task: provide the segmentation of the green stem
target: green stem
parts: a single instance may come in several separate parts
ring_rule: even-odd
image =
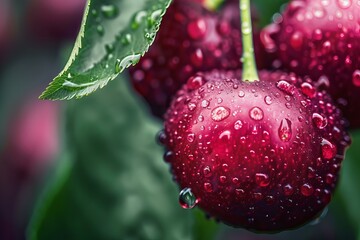
[[[215,11],[218,10],[219,7],[223,4],[224,0],[204,0],[203,2],[203,6],[209,10],[211,11]]]
[[[256,64],[254,53],[253,41],[252,32],[251,11],[250,6],[250,0],[239,0],[240,5],[241,19],[241,25],[243,54],[242,58],[243,62],[243,68],[242,81],[247,81],[251,82],[258,81],[259,79]]]

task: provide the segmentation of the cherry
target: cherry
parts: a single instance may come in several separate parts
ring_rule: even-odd
[[[358,54],[360,50],[360,44],[359,40],[360,36],[360,2],[353,0],[293,0],[285,10],[280,21],[267,27],[262,34],[265,40],[266,47],[273,50],[277,46],[279,57],[284,67],[292,71],[301,76],[309,76],[317,86],[327,89],[350,122],[350,127],[355,128],[360,127],[360,118],[357,112],[360,106],[360,55]]]
[[[211,216],[235,227],[241,227],[258,231],[280,231],[300,226],[319,216],[330,200],[336,184],[341,163],[344,157],[344,151],[351,141],[344,129],[344,121],[339,110],[333,104],[330,97],[323,91],[318,91],[311,83],[291,74],[280,72],[259,71],[260,81],[251,82],[241,81],[241,71],[221,71],[215,70],[209,73],[199,73],[190,79],[178,92],[165,116],[165,131],[158,136],[167,149],[165,159],[171,166],[171,172],[181,188],[180,203],[184,208],[193,208],[196,204]]]
[[[155,41],[148,52],[134,68],[130,69],[132,83],[139,94],[144,97],[149,104],[154,114],[159,117],[162,117],[170,103],[173,96],[176,92],[186,81],[191,76],[200,71],[207,71],[215,68],[228,69],[237,69],[241,67],[240,59],[242,55],[241,33],[240,28],[238,0],[227,0],[218,12],[208,11],[199,1],[191,0],[175,0],[169,8],[163,19],[162,24]],[[262,57],[264,52],[260,45],[260,39],[259,34],[257,31],[255,34],[257,56],[259,56],[258,63],[259,68],[263,68],[265,64]]]

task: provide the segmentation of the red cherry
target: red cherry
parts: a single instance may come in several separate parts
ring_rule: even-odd
[[[196,204],[210,215],[230,225],[258,231],[280,231],[300,226],[315,218],[329,202],[337,181],[339,168],[344,156],[344,151],[351,141],[344,129],[344,121],[339,110],[333,104],[330,97],[324,92],[315,91],[313,95],[308,96],[309,83],[303,88],[304,81],[290,73],[260,71],[260,81],[250,83],[241,81],[241,71],[215,71],[197,75],[204,83],[195,89],[191,79],[178,92],[165,116],[165,132],[161,139],[167,149],[166,158],[170,165],[174,178],[186,194],[180,194],[180,202],[189,208]]]
[[[163,19],[161,27],[154,43],[148,52],[135,67],[130,69],[132,83],[137,91],[146,99],[155,115],[161,117],[165,112],[177,90],[185,83],[189,77],[200,71],[207,71],[215,68],[228,69],[237,69],[241,67],[240,59],[242,55],[242,50],[239,11],[238,1],[227,1],[218,12],[213,12],[206,9],[199,1],[191,0],[175,0],[169,8]],[[255,50],[258,57],[258,66],[262,69],[266,64],[263,55],[265,51],[261,48],[259,33],[255,30]]]
[[[263,42],[269,50],[274,50],[274,46],[278,47],[278,54],[283,66],[301,76],[309,76],[312,80],[314,85],[327,89],[330,94],[335,100],[350,122],[350,127],[355,128],[360,127],[360,119],[357,110],[360,106],[360,40],[360,2],[351,0],[294,0],[289,3],[283,14],[283,21],[269,26],[262,32],[262,36],[268,40]]]

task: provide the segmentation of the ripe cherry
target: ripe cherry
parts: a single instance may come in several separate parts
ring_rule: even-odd
[[[180,196],[180,202],[184,208],[191,208],[196,204],[210,215],[230,225],[258,231],[279,231],[300,226],[317,217],[329,202],[337,182],[340,166],[344,156],[344,151],[350,142],[349,137],[344,130],[344,121],[339,110],[333,104],[330,97],[324,91],[318,91],[311,83],[304,81],[292,74],[277,72],[260,71],[260,81],[250,82],[241,81],[241,72],[215,70],[209,73],[200,73],[190,79],[177,94],[165,116],[165,130],[161,137],[161,142],[168,148],[164,158],[170,165],[174,178],[183,190]]]
[[[293,0],[285,10],[280,21],[266,28],[262,34],[264,40],[268,49],[272,50],[276,47],[283,66],[301,76],[308,76],[313,80],[313,84],[321,88],[327,89],[350,122],[350,127],[355,128],[360,127],[360,118],[357,111],[360,106],[360,40],[360,2],[351,0]]]

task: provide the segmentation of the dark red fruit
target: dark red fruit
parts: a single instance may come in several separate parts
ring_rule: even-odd
[[[302,76],[308,76],[315,82],[313,84],[326,88],[336,101],[350,122],[352,128],[356,128],[360,127],[360,116],[357,111],[360,107],[360,25],[360,2],[353,0],[294,0],[288,6],[283,14],[283,19],[280,23],[269,26],[262,35],[270,36],[268,43],[268,48],[278,47],[280,59],[285,67]]]
[[[194,0],[175,0],[169,8],[164,18],[159,32],[154,43],[151,47],[149,51],[134,68],[130,69],[132,83],[137,91],[144,97],[149,104],[154,114],[159,117],[162,117],[176,92],[186,81],[189,77],[194,75],[197,71],[207,71],[215,68],[230,69],[237,69],[241,67],[240,59],[242,55],[242,50],[239,11],[238,1],[227,1],[223,7],[217,12],[211,12]],[[261,54],[259,33],[255,33],[255,50],[260,58],[263,54]],[[258,64],[261,69],[265,64],[258,59]]]
[[[305,82],[289,73],[260,71],[260,81],[252,83],[239,81],[241,72],[214,71],[198,75],[187,82],[174,99],[165,117],[165,137],[162,133],[162,141],[168,149],[164,159],[170,163],[173,175],[182,190],[180,202],[184,206],[190,208],[196,203],[210,215],[230,225],[258,231],[280,231],[302,225],[318,216],[330,200],[338,179],[338,175],[344,152],[350,141],[349,137],[343,127],[344,122],[338,109],[333,105],[330,97],[324,92],[318,92],[310,83]]]

